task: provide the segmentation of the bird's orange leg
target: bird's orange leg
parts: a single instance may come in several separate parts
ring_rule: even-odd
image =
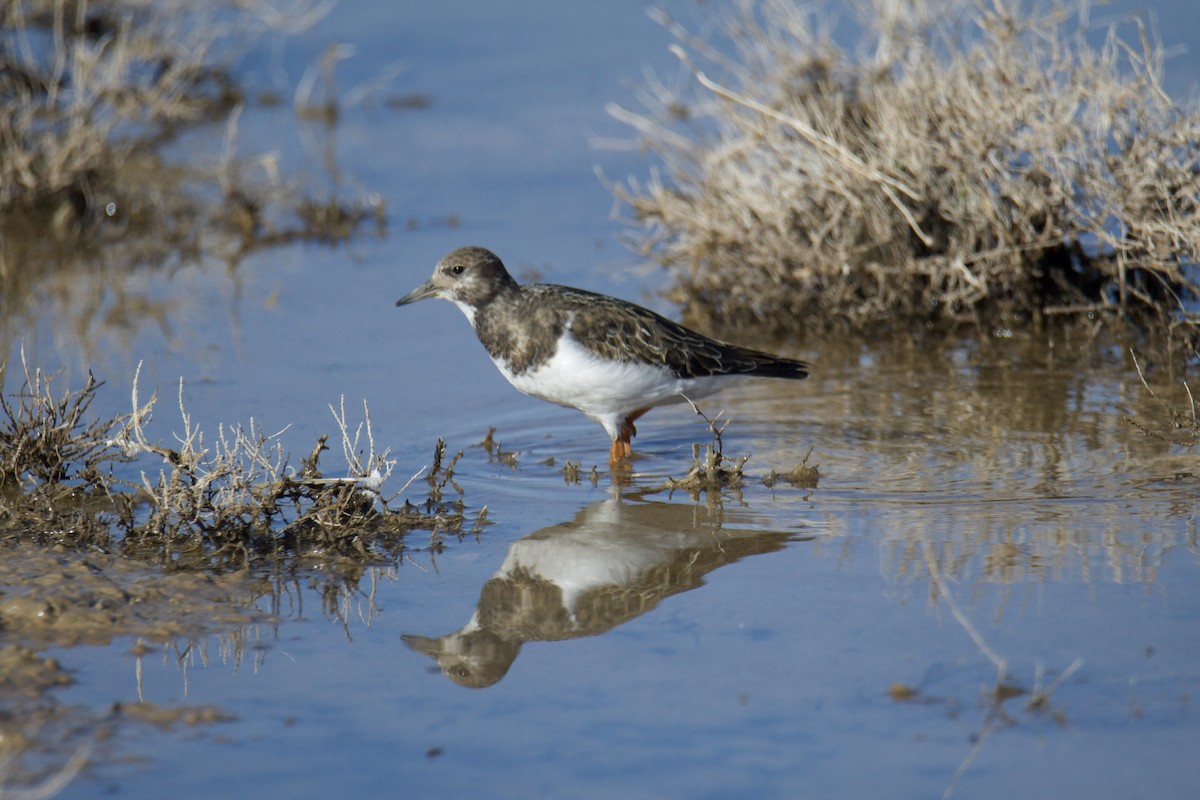
[[[632,457],[631,438],[636,435],[636,428],[633,422],[649,411],[649,407],[636,410],[627,416],[621,423],[618,429],[618,437],[614,439],[610,452],[610,467],[614,467],[626,461]]]

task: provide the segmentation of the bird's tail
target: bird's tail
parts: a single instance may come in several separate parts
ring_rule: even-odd
[[[749,373],[755,376],[764,377],[790,379],[802,379],[808,377],[810,364],[800,361],[761,354],[755,360],[754,368]]]

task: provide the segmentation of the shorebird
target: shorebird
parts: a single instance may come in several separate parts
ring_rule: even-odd
[[[430,279],[397,301],[397,307],[428,298],[448,299],[462,311],[501,374],[522,393],[578,410],[601,425],[611,438],[610,466],[622,464],[632,455],[631,438],[636,435],[635,421],[655,406],[698,399],[741,379],[753,377],[801,379],[809,375],[806,363],[714,340],[629,301],[574,288],[549,284],[518,284],[495,254],[481,247],[464,247],[452,251],[438,262]]]

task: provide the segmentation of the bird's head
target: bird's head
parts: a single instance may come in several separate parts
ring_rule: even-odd
[[[452,301],[461,306],[475,309],[489,301],[502,291],[516,287],[516,283],[509,274],[501,261],[495,254],[481,247],[463,247],[452,251],[438,262],[430,279],[397,301],[396,306],[402,306],[428,298],[438,298]]]

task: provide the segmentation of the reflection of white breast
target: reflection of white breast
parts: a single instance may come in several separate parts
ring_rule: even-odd
[[[675,531],[660,532],[637,529],[626,535],[608,535],[587,525],[546,537],[530,537],[516,541],[510,547],[506,558],[497,573],[497,578],[521,572],[557,585],[562,590],[564,607],[573,615],[579,597],[587,591],[604,586],[618,586],[631,584],[650,569],[670,561],[679,550],[693,544],[696,533]]]

